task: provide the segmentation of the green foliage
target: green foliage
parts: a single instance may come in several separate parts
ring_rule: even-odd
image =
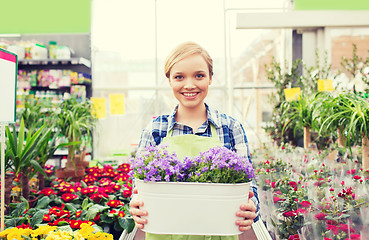
[[[92,141],[92,130],[93,130],[97,120],[91,111],[92,106],[90,101],[84,101],[80,102],[73,98],[67,99],[62,103],[61,103],[59,111],[55,115],[56,122],[56,126],[60,131],[63,136],[67,138],[69,143],[75,142],[79,142],[78,144],[74,144],[69,147],[70,151],[69,155],[72,155],[76,149],[79,150],[81,146],[84,146]]]
[[[32,168],[33,168],[46,176],[45,172],[39,164],[33,159],[37,156],[38,150],[37,145],[44,140],[43,140],[46,136],[42,134],[43,126],[34,133],[30,129],[27,134],[25,128],[24,120],[22,118],[18,134],[14,125],[12,133],[7,125],[6,127],[7,143],[7,148],[9,149],[7,153],[9,158],[12,162],[12,167],[15,173],[18,174],[21,172],[28,174]]]

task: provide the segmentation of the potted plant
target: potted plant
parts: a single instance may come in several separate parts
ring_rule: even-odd
[[[86,151],[86,145],[92,142],[92,130],[93,130],[97,119],[91,112],[91,105],[90,101],[77,101],[74,97],[63,101],[60,105],[59,111],[56,114],[56,126],[59,130],[62,136],[64,136],[69,144],[68,149],[68,154],[65,172],[67,174],[72,174],[76,181],[84,175],[84,169],[88,166],[88,162],[83,161]],[[70,144],[75,143],[77,144]]]
[[[333,108],[335,112],[330,116],[326,119],[322,127],[326,126],[335,125],[340,128],[344,127],[344,131],[347,132],[346,145],[351,148],[351,143],[356,140],[361,139],[362,151],[362,166],[364,170],[369,168],[369,142],[368,138],[369,124],[369,102],[353,93],[347,93],[339,94],[332,102]]]
[[[175,153],[170,154],[164,146],[148,147],[145,152],[138,153],[133,161],[132,166],[139,197],[144,201],[144,207],[149,213],[144,231],[157,234],[214,235],[236,235],[241,233],[234,223],[238,218],[234,212],[248,198],[251,181],[255,175],[251,164],[248,159],[241,156],[224,147],[214,147],[192,158],[185,156],[183,163]],[[211,221],[205,223],[201,219],[202,214],[208,216]]]
[[[281,104],[282,114],[285,120],[283,130],[283,132],[293,124],[295,125],[293,130],[295,134],[297,129],[304,129],[304,148],[306,149],[310,147],[311,141],[311,129],[316,129],[315,115],[314,113],[315,107],[319,93],[315,94],[309,95],[302,95],[299,100],[290,101],[285,101]]]
[[[46,176],[46,175],[43,169],[35,159],[39,150],[37,146],[46,136],[42,134],[43,126],[34,133],[33,130],[29,130],[26,134],[24,121],[22,117],[21,121],[20,126],[18,134],[14,125],[12,133],[7,125],[6,127],[7,145],[8,156],[12,161],[12,167],[17,177],[20,174],[22,189],[22,194],[25,199],[29,200],[29,176],[33,170],[40,172]]]

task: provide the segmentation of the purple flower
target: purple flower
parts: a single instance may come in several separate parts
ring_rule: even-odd
[[[131,175],[137,178],[147,181],[165,181],[204,182],[227,183],[239,183],[251,181],[255,176],[254,170],[248,158],[241,156],[234,152],[224,147],[215,147],[201,153],[197,156],[192,158],[186,156],[181,163],[175,153],[171,154],[166,150],[166,146],[159,146],[155,147],[149,146],[142,152],[136,155],[135,159],[131,159],[132,171]]]

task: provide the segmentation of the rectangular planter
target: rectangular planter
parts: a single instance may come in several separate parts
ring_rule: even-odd
[[[143,200],[144,206],[141,208],[148,211],[148,216],[144,217],[149,221],[142,230],[149,233],[160,234],[203,235],[211,235],[228,236],[241,234],[235,222],[238,219],[243,219],[236,216],[236,211],[239,210],[240,205],[247,202],[251,183],[229,184],[207,183],[173,182],[146,182],[136,179],[136,186],[138,190],[138,197]]]

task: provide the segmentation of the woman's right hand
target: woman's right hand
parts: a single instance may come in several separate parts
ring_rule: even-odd
[[[130,202],[129,207],[130,205],[130,209],[129,211],[132,216],[137,228],[142,229],[144,228],[144,224],[148,223],[147,222],[147,219],[141,218],[143,216],[147,216],[148,214],[146,210],[141,210],[140,207],[142,207],[144,204],[142,200],[138,199],[137,195],[132,195],[133,197]],[[134,188],[133,193],[133,194],[137,194],[138,192],[137,188]]]

